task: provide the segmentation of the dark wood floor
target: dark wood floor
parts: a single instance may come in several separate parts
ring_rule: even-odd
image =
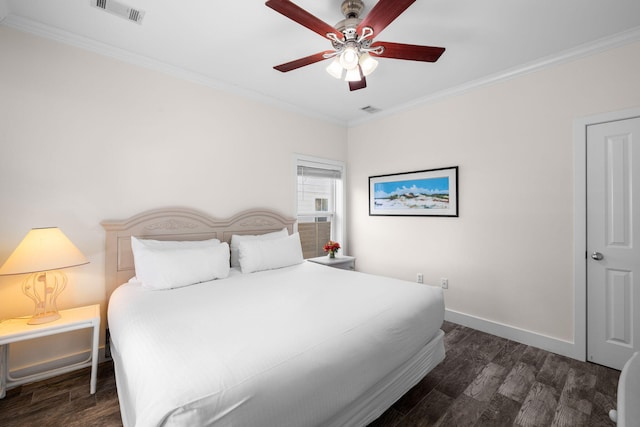
[[[609,420],[608,411],[616,406],[617,385],[619,372],[602,366],[578,361],[461,326],[446,322],[443,327],[445,337],[446,359],[375,422],[369,427],[434,426],[450,427],[475,426],[616,426]]]
[[[584,363],[447,322],[444,324],[447,358],[369,427],[441,426],[446,427],[482,426],[615,426],[608,418],[608,410],[614,408],[619,372],[597,365]],[[37,383],[22,386],[8,391],[6,399],[0,400],[0,427],[20,426],[109,427],[122,426],[120,416],[112,364],[104,363],[99,366],[97,394],[89,395],[89,370],[85,369]]]

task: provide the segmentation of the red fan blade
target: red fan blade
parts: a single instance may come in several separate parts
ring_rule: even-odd
[[[360,75],[360,80],[358,81],[348,81],[349,85],[350,91],[353,91],[361,89],[366,88],[366,79],[364,75],[363,74],[362,69],[359,64],[358,66],[358,70]]]
[[[322,55],[336,52],[329,50],[318,53],[283,64],[273,67],[277,70],[282,72],[286,72],[321,61],[327,59]]]
[[[379,0],[368,14],[364,18],[357,28],[358,34],[361,34],[364,27],[371,27],[374,31],[374,36],[379,35],[384,29],[410,6],[416,0]]]
[[[439,47],[423,46],[397,43],[389,42],[377,41],[370,47],[373,48],[380,46],[384,46],[384,51],[378,56],[388,58],[429,62],[436,62],[444,52],[446,48]]]
[[[333,27],[306,11],[288,0],[269,0],[264,4],[267,6],[296,22],[315,32],[325,38],[327,33],[334,33],[339,39],[343,39],[343,35]]]
[[[366,82],[366,78],[362,77],[360,81],[350,82],[348,82],[350,91],[353,91],[365,88],[367,87]]]

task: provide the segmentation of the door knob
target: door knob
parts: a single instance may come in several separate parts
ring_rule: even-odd
[[[599,261],[603,259],[604,259],[604,257],[602,253],[594,251],[591,255],[591,258],[595,260]]]

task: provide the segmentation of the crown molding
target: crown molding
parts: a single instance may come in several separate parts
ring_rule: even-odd
[[[640,26],[606,37],[512,68],[448,89],[441,91],[377,113],[371,116],[349,121],[341,120],[293,105],[255,91],[249,90],[165,63],[145,56],[134,54],[125,50],[27,19],[11,15],[0,20],[1,25],[87,50],[125,62],[169,75],[174,77],[247,98],[294,113],[346,127],[354,127],[421,106],[439,101],[445,98],[462,94],[481,87],[494,84],[594,54],[635,42],[640,41]]]
[[[460,95],[484,86],[491,85],[568,62],[636,42],[640,41],[640,26],[635,28],[596,40],[556,54],[541,58],[531,62],[509,69],[442,91],[415,100],[393,108],[376,113],[374,117],[367,117],[350,121],[347,127],[353,127],[415,108],[416,107],[436,102],[448,97]]]
[[[306,110],[299,107],[255,91],[246,89],[230,83],[213,79],[202,74],[190,71],[141,55],[135,54],[131,52],[47,25],[13,15],[9,15],[0,21],[0,25],[86,50],[134,65],[163,73],[179,79],[202,85],[217,90],[240,96],[290,112],[304,115],[311,118],[327,121],[340,126],[346,127],[347,123],[345,120],[339,120],[310,110]]]

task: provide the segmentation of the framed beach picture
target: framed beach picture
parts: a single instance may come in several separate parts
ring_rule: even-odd
[[[435,216],[458,217],[458,166],[444,168],[394,174],[373,176],[369,177],[369,215],[392,216]]]

